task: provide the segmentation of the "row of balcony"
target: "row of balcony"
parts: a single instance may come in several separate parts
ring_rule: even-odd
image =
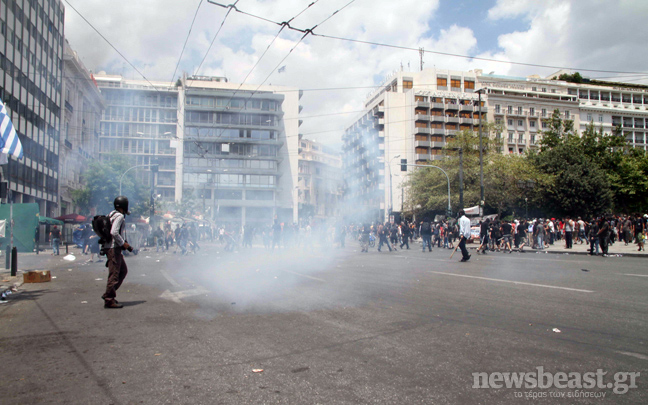
[[[437,135],[454,136],[460,130],[454,129],[432,128],[416,128],[416,134],[431,135]]]
[[[474,125],[479,125],[479,118],[456,117],[444,116],[430,115],[416,114],[416,121],[422,122],[426,122],[428,121],[438,123],[454,123]]]
[[[487,112],[489,108],[485,106],[481,107],[471,104],[466,105],[462,104],[442,103],[432,102],[416,101],[416,107],[423,108],[430,108],[436,110],[445,110],[464,111]]]
[[[494,113],[496,115],[505,115],[509,117],[523,117],[540,118],[547,119],[552,118],[553,112],[546,112],[544,113],[540,112],[536,112],[524,111],[520,112],[518,111],[508,112],[504,110],[495,110]],[[560,117],[563,119],[571,119],[575,118],[571,115],[568,115],[564,113],[560,113]]]

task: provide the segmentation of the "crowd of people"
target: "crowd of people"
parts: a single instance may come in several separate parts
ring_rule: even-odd
[[[480,246],[477,252],[485,254],[489,251],[498,251],[511,252],[515,247],[520,252],[524,252],[524,246],[539,250],[543,250],[556,243],[562,243],[564,249],[572,249],[575,243],[589,245],[589,254],[607,256],[609,246],[615,243],[636,244],[639,252],[645,250],[644,243],[647,231],[646,226],[648,215],[634,215],[601,217],[584,220],[580,217],[574,218],[568,217],[560,219],[555,218],[528,220],[524,219],[511,221],[487,219],[479,223],[480,231]]]
[[[315,221],[300,223],[280,223],[277,219],[270,224],[257,226],[250,224],[244,226],[199,224],[195,222],[187,222],[173,226],[170,222],[166,222],[150,233],[156,251],[173,249],[173,253],[184,255],[200,250],[199,241],[203,240],[220,242],[226,251],[237,251],[261,243],[266,250],[290,248],[345,247],[347,234],[360,242],[361,252],[367,252],[374,246],[379,253],[386,249],[391,252],[400,249],[410,249],[412,243],[419,242],[423,251],[431,252],[433,248],[454,249],[462,234],[460,222],[456,219],[432,221],[427,217],[420,221],[403,221],[399,223],[345,223],[341,221]],[[639,251],[645,250],[644,244],[648,231],[646,224],[648,215],[625,215],[594,218],[586,221],[582,218],[516,219],[512,220],[486,219],[474,225],[470,236],[466,236],[466,240],[478,243],[477,253],[524,251],[530,249],[542,250],[558,243],[562,244],[564,249],[572,249],[574,244],[589,245],[589,255],[607,255],[609,246],[615,243],[636,244]],[[97,238],[89,225],[83,228],[83,253],[91,255],[90,261],[99,260]]]

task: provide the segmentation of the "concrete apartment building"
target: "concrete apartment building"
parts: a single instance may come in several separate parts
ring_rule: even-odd
[[[61,133],[59,178],[60,214],[78,213],[79,209],[74,205],[71,192],[83,188],[84,184],[81,183],[81,174],[86,169],[89,162],[98,158],[99,154],[99,141],[101,116],[105,105],[103,97],[92,77],[81,61],[77,54],[70,46],[66,39],[64,46],[64,64],[63,97],[64,103]]]
[[[300,221],[316,218],[322,219],[340,216],[340,202],[344,186],[344,180],[341,168],[341,155],[333,151],[328,147],[312,140],[301,138],[299,144],[299,166],[298,189],[299,215]]]
[[[648,122],[648,86],[597,81],[574,83],[553,79],[559,77],[562,71],[543,78],[536,75],[525,77],[514,77],[485,74],[480,70],[466,72],[435,69],[427,69],[420,72],[396,72],[386,79],[381,87],[366,98],[364,112],[345,131],[343,138],[343,169],[347,176],[348,187],[345,198],[359,215],[388,220],[390,212],[401,212],[406,174],[399,171],[400,159],[407,159],[407,163],[423,163],[444,158],[443,149],[447,141],[459,131],[465,129],[477,131],[480,119],[502,124],[502,133],[492,135],[502,139],[503,153],[522,154],[538,145],[541,135],[554,111],[558,110],[562,119],[573,121],[576,129],[582,132],[590,122],[607,133],[620,126],[627,141],[632,146],[646,149]],[[416,169],[408,166],[407,173]]]
[[[99,154],[101,160],[109,159],[112,153],[118,153],[129,157],[132,165],[141,167],[133,169],[137,178],[145,185],[150,186],[153,182],[155,194],[160,196],[161,200],[171,203],[176,200],[176,151],[171,146],[171,142],[176,139],[178,108],[178,88],[175,83],[127,79],[119,75],[108,75],[103,71],[93,76],[105,99],[106,107],[101,118]],[[158,164],[160,169],[156,176],[147,165]]]
[[[8,111],[24,150],[24,158],[19,161],[10,156],[8,164],[2,166],[2,180],[7,181],[15,203],[38,203],[41,215],[54,217],[59,215],[59,139],[60,141],[64,45],[63,33],[64,9],[61,0],[0,0],[0,96]]]
[[[298,221],[297,187],[298,181],[298,170],[299,118],[301,91],[294,88],[231,83],[222,77],[183,77],[178,100],[178,140],[174,144],[176,155],[176,173],[175,192],[177,201],[192,194],[205,208],[205,214],[217,222],[237,226],[249,224],[256,225],[270,225],[275,218],[288,223]]]

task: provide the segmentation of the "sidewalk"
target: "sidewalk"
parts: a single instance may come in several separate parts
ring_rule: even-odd
[[[63,264],[63,259],[66,255],[65,250],[65,246],[61,246],[60,255],[56,256],[52,255],[51,249],[41,250],[38,255],[34,252],[24,253],[18,252],[18,263],[16,276],[11,277],[11,269],[5,269],[6,257],[4,253],[0,257],[0,290],[4,290],[10,286],[19,286],[23,284],[23,277],[22,273],[35,270],[50,270]],[[68,252],[76,257],[78,262],[80,257],[86,257],[81,254],[81,249],[75,246],[69,246]]]
[[[530,248],[526,246],[524,248],[524,252],[528,253],[539,252],[546,252],[552,254],[586,255],[589,253],[589,244],[578,244],[574,243],[571,249],[564,248],[564,240],[556,241],[556,242],[547,248],[542,250]],[[618,255],[630,257],[641,257],[648,258],[648,251],[643,251],[639,252],[636,244],[630,244],[626,247],[624,242],[616,242],[615,244],[608,247],[608,253],[610,256],[614,255]],[[478,245],[472,244],[467,247],[470,249],[477,249]],[[513,247],[513,251],[517,251],[519,250]],[[600,247],[599,249],[599,255],[601,252]]]

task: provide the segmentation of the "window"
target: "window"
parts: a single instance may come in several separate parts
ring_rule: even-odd
[[[533,92],[537,91],[537,87],[533,86],[535,87],[532,87],[532,91],[535,91]]]
[[[456,88],[460,88],[461,86],[461,79],[453,78],[451,78],[451,87]]]
[[[529,110],[529,114],[530,116],[534,116],[535,114],[535,109],[534,107],[530,107]]]
[[[501,106],[498,104],[496,104],[495,107],[495,113],[498,113],[499,114],[501,110]]]
[[[464,88],[467,89],[473,89],[474,91],[475,86],[475,82],[471,80],[465,80],[464,83]]]
[[[598,119],[598,121],[602,123],[603,121],[603,115],[601,114],[599,114]]]
[[[514,138],[514,134],[512,132],[508,134],[508,142],[511,143],[512,143]]]
[[[523,122],[523,120],[518,120],[518,126],[521,127],[524,125]]]
[[[412,89],[413,87],[413,81],[407,80],[403,80],[403,89]]]
[[[508,124],[509,126],[513,126],[513,121],[512,119],[508,119]]]
[[[551,93],[556,93],[556,89],[551,89]]]
[[[517,111],[518,115],[522,115],[523,111],[522,107],[521,106],[517,108]]]
[[[541,115],[542,117],[546,117],[547,115],[547,109],[543,108],[542,110],[541,108]]]
[[[570,119],[570,111],[567,111],[566,109],[565,113],[565,117],[566,119]]]
[[[508,114],[512,114],[513,110],[513,107],[512,106],[508,106],[507,108],[507,112]]]
[[[544,129],[548,128],[548,126],[547,122],[543,121],[542,124],[542,128]]]
[[[543,87],[542,90],[542,92],[547,92],[547,88],[545,87]]]
[[[530,127],[532,128],[536,128],[536,121],[530,121]]]
[[[587,122],[592,122],[593,118],[592,119],[592,114],[589,114],[588,112],[587,117]]]
[[[447,87],[447,77],[443,77],[437,76],[437,86],[443,87]]]

